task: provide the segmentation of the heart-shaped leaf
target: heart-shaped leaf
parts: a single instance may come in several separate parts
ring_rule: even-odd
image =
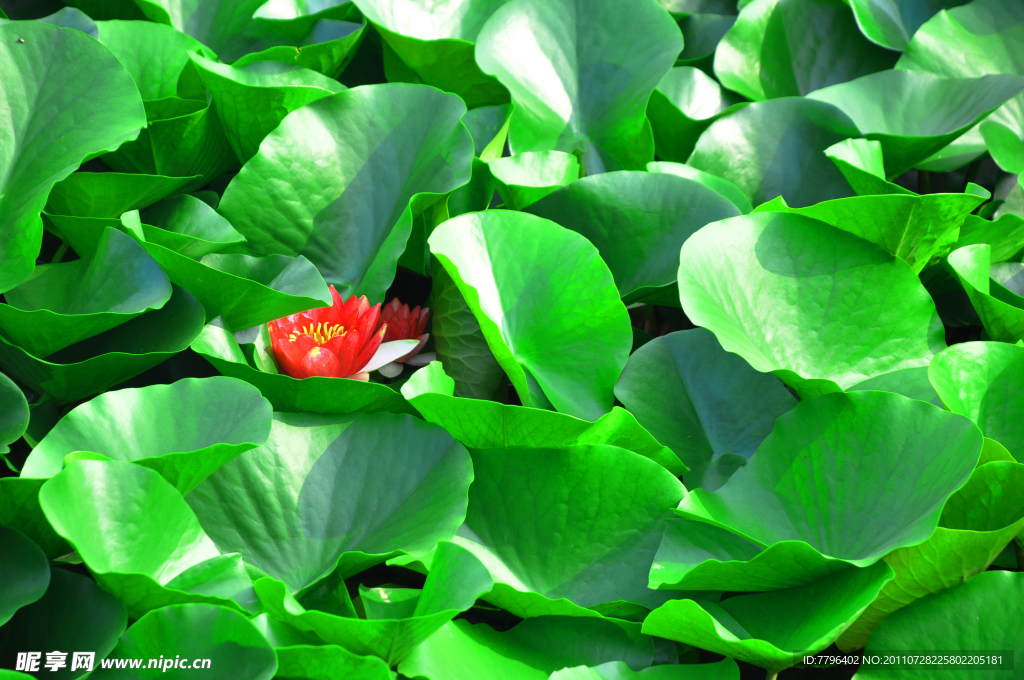
[[[989,337],[997,341],[1014,343],[1024,338],[1024,288],[1014,278],[1024,266],[1019,263],[991,264],[991,245],[979,244],[960,248],[950,253],[947,261],[966,292]]]
[[[524,406],[553,405],[557,410],[594,421],[612,408],[612,389],[627,359],[631,340],[626,310],[621,303],[611,274],[592,244],[579,235],[541,218],[509,211],[491,211],[452,218],[437,228],[429,238],[430,250],[437,256],[471,307],[492,352],[511,379]],[[560,281],[558,286],[543,285],[547,281]]]
[[[914,34],[921,26],[936,13],[962,4],[962,0],[851,0],[851,4],[858,26],[866,38],[883,47],[901,52],[907,49]]]
[[[0,24],[0,70],[9,75],[2,90],[8,112],[0,129],[0,176],[5,178],[0,185],[0,221],[6,225],[0,233],[0,291],[6,292],[30,276],[40,249],[42,224],[38,216],[54,183],[70,175],[85,159],[116,148],[123,142],[136,137],[146,120],[138,90],[124,67],[103,46],[80,31],[33,22]]]
[[[669,71],[661,80],[648,102],[647,115],[653,131],[656,153],[661,161],[685,162],[692,152],[695,144],[701,133],[716,120],[737,110],[743,106],[739,98],[723,90],[715,80],[699,69],[687,66],[677,66]]]
[[[477,38],[476,59],[483,71],[496,77],[510,91],[514,105],[508,139],[513,153],[554,150],[572,153],[580,148],[588,175],[619,169],[641,169],[653,159],[654,145],[645,113],[648,98],[681,50],[683,39],[669,16],[652,0],[594,0],[584,5],[572,0],[512,0],[493,13]]]
[[[19,532],[0,524],[0,546],[3,546],[4,561],[0,566],[0,578],[5,585],[0,597],[0,625],[6,624],[19,609],[36,601],[43,596],[47,589],[50,579],[50,568],[46,555],[29,539]]]
[[[24,393],[12,380],[0,372],[0,396],[5,406],[0,412],[0,454],[6,454],[9,450],[8,445],[20,439],[29,425],[30,415],[29,407]]]

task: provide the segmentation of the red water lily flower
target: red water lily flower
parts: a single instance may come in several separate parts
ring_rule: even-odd
[[[371,307],[366,297],[350,297],[345,303],[332,285],[330,289],[334,305],[287,316],[268,323],[273,351],[281,371],[297,379],[314,376],[368,378],[368,372],[363,370],[371,361],[384,339],[388,329],[388,325],[380,323],[380,304]]]
[[[378,330],[383,327],[387,329],[384,338],[385,343],[396,340],[414,339],[420,342],[411,352],[394,361],[400,363],[408,360],[417,355],[429,339],[429,334],[423,334],[429,315],[430,309],[416,306],[411,312],[407,304],[402,304],[397,298],[393,298],[391,302],[383,307],[377,325]]]

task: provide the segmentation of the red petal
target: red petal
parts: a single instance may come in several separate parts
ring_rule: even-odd
[[[419,344],[411,352],[396,360],[395,361],[400,363],[408,360],[417,355],[425,345],[429,338],[429,334],[424,334],[416,338],[419,340]]]
[[[370,361],[379,348],[386,332],[386,326],[372,335],[356,357],[355,364],[355,370],[351,371],[355,373],[362,370]]]
[[[353,329],[344,337],[337,355],[341,366],[342,377],[347,377],[355,372],[362,366],[354,366],[356,358],[360,348],[362,337],[357,329]]]
[[[420,312],[419,317],[419,321],[416,326],[415,333],[418,336],[423,334],[426,327],[429,316],[430,310],[429,308],[423,308]]]
[[[313,347],[304,357],[301,368],[306,377],[316,376],[333,377],[342,377],[341,366],[337,357],[329,351],[320,347]]]
[[[275,356],[281,370],[291,377],[299,378],[306,377],[302,367],[306,354],[317,346],[315,341],[307,335],[298,335],[295,341],[286,339],[281,342],[279,350],[275,347]]]

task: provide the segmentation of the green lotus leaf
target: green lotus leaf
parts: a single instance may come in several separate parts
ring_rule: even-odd
[[[130,20],[144,19],[145,17],[132,0],[71,0],[67,5],[77,8],[96,20]]]
[[[889,177],[896,177],[946,146],[1003,104],[1024,90],[1024,78],[1007,75],[991,75],[978,78],[946,78],[918,71],[888,70],[815,91],[808,98],[833,104],[849,116],[869,140],[878,140],[882,145],[886,172]]]
[[[492,398],[498,390],[505,392],[504,371],[489,348],[480,326],[471,308],[450,275],[442,266],[433,273],[432,288],[432,333],[438,357],[442,363],[446,372],[454,381],[454,395],[481,400]]]
[[[978,77],[991,74],[1004,74],[1024,76],[1024,9],[1017,3],[998,0],[976,0],[968,4],[939,12],[918,29],[897,64],[897,68],[915,71],[923,71],[950,78]],[[1024,93],[1017,95],[990,115],[986,121],[987,135],[978,130],[967,134],[956,143],[962,147],[955,152],[964,159],[948,168],[932,168],[939,171],[950,170],[965,164],[985,151],[986,143],[993,142],[993,157],[1005,161],[1002,151],[1008,135],[1016,136],[1018,140],[1024,139]],[[950,58],[962,54],[970,58]]]
[[[994,342],[973,342],[955,345],[936,356],[929,368],[929,377],[947,408],[974,421],[986,436],[1002,444],[1016,460],[1024,460],[1024,434],[1019,426],[1024,415],[1024,398],[1021,393],[1024,382],[1024,347]]]
[[[465,399],[452,396],[454,381],[445,374],[439,362],[434,362],[417,372],[402,386],[402,393],[427,421],[440,425],[458,441],[471,448],[537,448],[571,446],[577,444],[609,444],[626,449],[657,462],[675,475],[682,475],[688,471],[671,450],[661,444],[637,422],[631,413],[616,407],[593,423],[565,414],[477,399]]]
[[[32,479],[16,477],[0,478],[0,524],[23,534],[41,548],[48,558],[55,559],[71,553],[72,549],[63,538],[56,534],[46,518],[39,504],[38,493],[45,479]]]
[[[4,560],[0,565],[0,581],[5,585],[0,597],[0,626],[7,623],[19,609],[40,599],[46,591],[50,580],[50,569],[47,557],[32,541],[16,530],[0,525],[0,543],[3,547]]]
[[[73,670],[73,651],[95,651],[95,668],[108,655],[125,629],[127,618],[124,607],[88,577],[61,569],[52,569],[45,595],[33,603],[19,610],[4,629],[6,634],[0,644],[0,656],[5,666],[14,667],[17,653],[31,650],[43,652],[37,675],[27,677],[47,677],[67,679],[83,677],[87,672],[86,667]],[[67,651],[64,668],[46,668],[47,651]]]
[[[673,67],[662,79],[648,101],[647,115],[653,131],[656,154],[661,161],[685,162],[692,152],[698,138],[708,126],[716,120],[737,110],[744,105],[739,98],[723,90],[715,80],[700,70],[687,66]]]
[[[997,461],[977,467],[966,485],[950,498],[943,510],[936,532],[925,543],[899,549],[883,558],[894,570],[895,578],[884,586],[876,600],[840,638],[837,644],[844,649],[861,649],[878,624],[891,613],[927,595],[956,585],[985,570],[1014,537],[1024,528],[1024,465],[1013,462]]]
[[[283,680],[335,680],[340,677],[349,680],[389,680],[393,677],[386,663],[375,657],[363,657],[356,655],[337,645],[290,645],[275,648],[278,662],[277,674],[273,677]]]
[[[509,101],[509,93],[497,79],[483,72],[474,59],[474,46],[486,22],[507,0],[448,0],[430,5],[412,0],[358,0],[357,5],[380,33],[385,49],[384,65],[389,82],[423,83],[460,96],[470,109]]]
[[[42,439],[29,456],[22,472],[23,477],[52,477],[62,469],[65,456],[76,451],[91,451],[115,460],[134,462],[157,471],[184,495],[220,466],[243,452],[264,444],[269,436],[272,414],[271,406],[252,385],[231,378],[213,377],[204,379],[188,378],[169,385],[155,385],[106,393],[72,410]]]
[[[210,59],[216,59],[216,54],[194,38],[169,26],[149,21],[115,21],[99,21],[97,39],[114,54],[131,75],[137,86],[143,100],[156,100],[178,96],[179,78],[189,62],[188,51],[194,51]]]
[[[414,215],[429,206],[437,197],[469,181],[472,138],[459,120],[466,109],[458,98],[421,85],[386,84],[343,92],[308,105],[290,114],[265,140],[260,151],[227,186],[219,210],[248,240],[254,254],[305,255],[345,298],[356,293],[380,300],[392,281],[399,256],[405,249]],[[266,191],[267,181],[278,187],[271,194]]]
[[[311,414],[276,414],[268,443],[227,463],[190,493],[187,499],[207,531],[221,549],[242,552],[250,568],[285,582],[292,593],[310,586],[336,569],[345,577],[402,552],[423,552],[452,536],[464,517],[467,490],[474,473],[466,449],[440,428],[406,415],[381,414],[319,417]]]
[[[689,488],[700,486],[715,488],[721,485],[738,466],[744,464],[771,431],[776,418],[792,409],[797,402],[776,378],[756,371],[738,356],[724,351],[712,333],[704,329],[691,329],[656,338],[632,354],[615,388],[616,397],[656,439],[672,449],[690,470],[683,478]]]
[[[703,184],[666,173],[621,171],[587,177],[558,190],[530,206],[526,211],[557,223],[582,235],[595,245],[612,273],[620,295],[626,304],[654,296],[674,300],[679,297],[675,287],[678,268],[677,252],[684,241],[706,224],[739,215],[740,211],[727,199]]]
[[[211,207],[200,199],[187,195],[180,195],[160,202],[142,211],[139,216],[146,241],[157,243],[182,255],[197,259],[244,242],[245,238]]]
[[[524,152],[510,157],[497,158],[486,162],[493,178],[497,180],[496,187],[507,208],[520,211],[562,187],[576,181],[580,176],[580,165],[575,155],[557,151]]]
[[[71,174],[85,160],[137,136],[146,120],[137,89],[125,69],[104,47],[82,32],[34,22],[18,22],[0,26],[0,71],[11,75],[2,87],[8,112],[0,129],[0,197],[0,221],[6,226],[0,233],[0,291],[6,292],[28,278],[34,267],[42,236],[42,224],[38,216],[54,184]]]
[[[473,554],[451,542],[441,542],[422,591],[397,592],[393,589],[380,589],[386,599],[374,606],[370,597],[374,591],[363,591],[366,618],[352,618],[314,610],[307,610],[290,595],[285,584],[273,579],[260,579],[256,585],[257,593],[270,614],[302,630],[312,631],[329,644],[336,644],[357,654],[376,656],[393,666],[406,658],[413,648],[425,641],[461,612],[472,607],[478,597],[491,589],[492,581],[486,569]],[[411,611],[399,611],[404,607]],[[405,600],[399,598],[413,596]]]
[[[28,280],[5,294],[8,304],[0,305],[0,330],[14,343],[38,357],[47,357],[63,348],[113,328],[152,310],[162,308],[171,297],[172,287],[166,275],[156,262],[128,236],[114,229],[104,228],[94,253],[89,257],[61,264],[38,266]]]
[[[254,21],[269,27],[287,40],[289,44],[273,46],[244,56],[235,62],[235,66],[245,66],[258,61],[275,61],[311,69],[332,78],[338,77],[351,62],[363,40],[366,23],[353,3],[340,0],[310,3],[305,0],[268,0],[253,15]]]
[[[568,668],[552,673],[549,680],[739,680],[739,668],[731,658],[714,663],[653,666],[641,671],[634,671],[622,661],[608,662],[595,667],[582,666],[574,668]]]
[[[851,4],[858,26],[865,37],[882,47],[901,52],[907,49],[914,34],[924,23],[939,11],[952,8],[962,4],[962,0],[852,0]]]
[[[238,59],[248,53],[287,43],[283,37],[264,24],[253,20],[253,15],[266,0],[135,0],[138,6],[149,20],[170,26],[191,36],[211,49],[223,60],[229,62]]]
[[[950,253],[947,260],[967,294],[989,337],[1000,342],[1014,343],[1024,338],[1024,289],[1013,283],[1012,278],[1019,270],[1022,264],[1006,263],[1010,266],[991,264],[992,247],[984,243],[960,248]]]
[[[659,606],[669,595],[646,589],[646,578],[669,511],[685,493],[682,484],[659,464],[615,446],[605,445],[578,445],[556,448],[506,449],[471,449],[475,478],[470,491],[466,521],[455,540],[478,556],[493,576],[496,585],[483,599],[521,617],[557,614],[587,617],[605,613],[613,616]],[[535,480],[551,480],[539,485]]]
[[[968,671],[973,679],[994,680],[1001,677],[1013,677],[1012,657],[1019,659],[1024,652],[1024,639],[1018,634],[1024,624],[1024,611],[1012,604],[1024,598],[1024,574],[1005,571],[988,571],[954,587],[924,598],[896,612],[881,623],[868,642],[864,653],[868,655],[884,655],[905,650],[958,650],[979,650],[979,654],[994,654],[1002,659],[997,668],[978,668]],[[884,680],[920,677],[920,666],[902,666],[863,665],[854,677],[858,680]],[[966,674],[963,668],[939,666],[929,669],[929,677],[938,680],[957,680]],[[970,626],[952,626],[947,623],[952,620],[977,622]],[[1014,656],[1009,658],[1006,652],[1012,652]]]
[[[851,568],[805,585],[769,592],[734,596],[719,603],[699,600],[672,600],[653,611],[643,622],[643,632],[689,644],[776,671],[801,663],[803,656],[824,650],[841,634],[874,599],[882,587],[893,578],[892,570],[883,562],[864,568]]]
[[[837,167],[858,196],[899,194],[904,195],[916,195],[915,193],[894,183],[887,181],[885,177],[884,160],[881,143],[875,140],[861,139],[846,139],[826,149],[825,153]]]
[[[46,204],[46,212],[56,215],[115,218],[131,210],[147,207],[163,199],[187,189],[196,177],[170,177],[110,172],[97,173],[77,172],[55,184]]]
[[[46,394],[61,402],[70,402],[96,394],[150,369],[186,348],[201,332],[204,320],[203,307],[186,291],[173,285],[171,298],[161,309],[148,312],[98,335],[65,348],[43,360],[0,337],[0,367],[36,392]]]
[[[808,94],[812,91],[892,67],[899,56],[870,42],[859,31],[848,3],[841,0],[754,0],[742,8],[735,23],[722,39],[715,53],[714,72],[723,86],[755,101]]]
[[[902,369],[870,378],[847,389],[847,391],[862,391],[869,390],[891,392],[913,399],[925,401],[941,408],[943,407],[942,401],[929,380],[928,374],[929,368],[924,366],[906,369]]]
[[[647,162],[653,161],[654,143],[645,114],[646,102],[682,48],[681,34],[669,15],[652,0],[631,3],[627,12],[619,0],[595,0],[582,6],[573,0],[511,0],[492,14],[477,38],[476,60],[483,72],[493,75],[509,90],[516,107],[511,119],[509,142],[513,153],[554,150],[572,153],[580,148],[587,175],[620,169],[642,170]]]
[[[538,217],[509,211],[490,211],[457,217],[440,225],[429,238],[430,247],[470,305],[492,352],[513,383],[524,406],[553,405],[556,410],[594,421],[612,408],[612,388],[626,362],[631,342],[627,312],[621,303],[610,272],[594,246],[579,235]],[[559,280],[563,284],[552,288],[541,282]]]
[[[231,609],[218,605],[196,603],[169,606],[147,613],[126,630],[108,658],[112,660],[123,659],[144,659],[161,661],[164,665],[155,671],[147,660],[146,671],[114,667],[96,671],[89,677],[130,680],[164,677],[168,669],[181,668],[190,670],[174,674],[183,675],[195,670],[209,670],[218,675],[247,680],[269,680],[275,676],[277,662],[274,650],[264,636],[246,617]],[[168,651],[184,651],[186,658],[179,659],[179,653],[171,658]],[[199,667],[185,665],[199,663]]]
[[[196,75],[197,86],[203,94],[203,100],[172,97],[144,102],[148,124],[136,140],[123,144],[117,151],[103,155],[102,161],[117,172],[194,178],[183,187],[183,191],[193,191],[228,172],[237,170],[240,166],[214,109],[206,100]]]
[[[1004,124],[996,121],[984,121],[978,126],[978,130],[995,162],[1003,169],[1014,174],[1024,173],[1024,143],[1015,132]]]
[[[779,418],[753,458],[717,490],[694,489],[677,508],[678,515],[724,528],[768,549],[774,545],[776,554],[800,546],[775,544],[802,541],[821,554],[860,567],[871,565],[893,550],[923,542],[933,533],[946,500],[966,483],[978,461],[982,447],[982,435],[968,419],[892,393],[866,391],[828,394],[802,403]],[[872,464],[866,471],[861,463],[870,452]],[[942,467],[928,464],[942,459]]]
[[[192,343],[191,348],[223,374],[252,384],[270,401],[276,411],[323,413],[368,413],[385,412],[417,414],[417,410],[396,391],[387,386],[376,383],[342,378],[314,377],[298,379],[282,374],[265,372],[250,365],[236,339],[230,332],[218,326],[208,324]]]
[[[742,214],[750,213],[752,209],[750,201],[743,192],[734,184],[717,176],[681,163],[663,162],[652,162],[647,165],[647,171],[651,173],[660,173],[671,174],[696,181],[710,188],[726,198],[737,207]]]
[[[0,399],[4,405],[0,413],[0,454],[5,454],[9,452],[8,445],[20,439],[27,429],[30,421],[29,407],[25,396],[21,389],[9,378],[4,374],[0,372]]]
[[[651,638],[639,634],[638,625],[622,625],[598,618],[577,619],[551,616],[526,619],[507,632],[499,632],[485,624],[473,625],[463,619],[450,622],[428,640],[413,650],[409,657],[399,665],[399,670],[404,676],[434,680],[475,680],[485,677],[499,677],[511,680],[547,680],[552,672],[574,665],[598,665],[610,661],[622,661],[635,671],[649,667],[654,659],[655,645]]]
[[[785,98],[752,104],[716,121],[704,131],[687,163],[695,168],[723,178],[738,186],[755,206],[781,195],[794,207],[805,207],[822,201],[853,195],[841,171],[822,152],[839,141],[861,135],[851,119],[834,106],[806,98]],[[737,158],[750,159],[743,163],[736,163]]]
[[[259,61],[240,67],[217,63],[193,53],[190,58],[216,105],[216,112],[222,123],[230,145],[241,162],[245,163],[256,155],[263,140],[290,113],[310,103],[345,90],[345,86],[330,78],[309,69],[273,61]]]
[[[77,460],[47,481],[39,492],[39,501],[47,518],[56,531],[73,545],[100,585],[123,602],[133,620],[148,611],[175,604],[201,602],[227,605],[245,613],[255,599],[251,581],[238,554],[221,554],[203,529],[179,492],[155,471],[123,461]]]
[[[758,213],[726,220],[705,227],[686,242],[681,251],[679,290],[684,310],[693,323],[713,331],[725,350],[739,354],[758,371],[773,373],[804,397],[844,389],[877,375],[927,365],[934,354],[944,347],[943,329],[933,303],[910,266],[872,243],[810,218],[784,213]]]
[[[1011,213],[1005,213],[992,221],[975,215],[968,215],[960,229],[958,241],[953,247],[954,250],[970,245],[987,244],[991,246],[991,261],[997,263],[1021,259],[1020,255],[1024,249],[1024,218]]]
[[[747,3],[741,0],[657,0],[673,17],[684,17],[696,13],[705,13],[723,15],[735,15],[739,10],[738,6]]]
[[[932,258],[945,254],[956,239],[960,226],[968,215],[986,200],[981,196],[966,193],[962,194],[900,195],[881,195],[859,196],[832,200],[796,210],[785,205],[765,204],[756,210],[788,212],[803,215],[826,223],[878,245],[888,252],[902,259],[919,273]]]

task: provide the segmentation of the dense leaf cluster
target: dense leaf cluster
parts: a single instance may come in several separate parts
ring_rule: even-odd
[[[207,677],[241,680],[736,680],[745,677],[1012,678],[1024,667],[1024,4],[1011,0],[72,0],[0,6],[0,97],[0,455],[9,468],[0,479],[0,677],[80,677],[87,669],[26,667],[25,652],[96,652],[95,678],[200,677],[195,670],[100,667],[104,661],[181,656],[211,660]],[[368,380],[287,375],[266,324],[332,303],[331,285],[341,296],[430,307],[423,367],[391,362]],[[808,654],[975,652],[1009,657],[983,669],[886,665],[799,670]]]

